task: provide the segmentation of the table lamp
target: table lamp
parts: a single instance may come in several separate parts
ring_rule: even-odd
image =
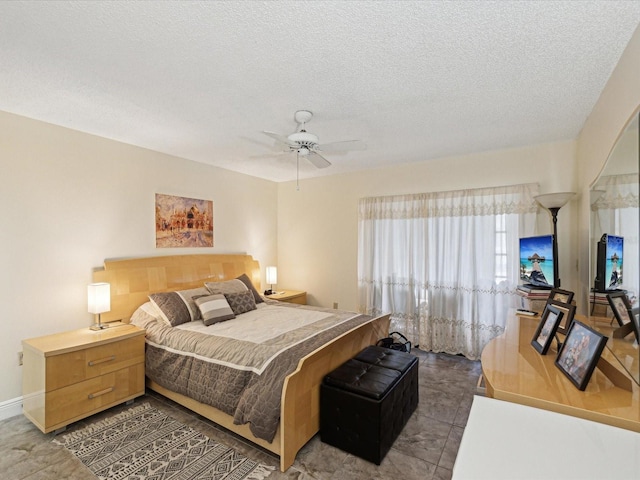
[[[107,312],[110,310],[110,283],[94,283],[88,285],[88,312],[98,315],[98,322],[90,327],[91,330],[100,330],[108,328],[108,324],[102,324],[100,313]]]
[[[274,293],[273,288],[273,284],[277,284],[277,267],[275,266],[270,266],[266,267],[266,283],[270,284],[272,289],[265,291],[265,295],[270,295]]]

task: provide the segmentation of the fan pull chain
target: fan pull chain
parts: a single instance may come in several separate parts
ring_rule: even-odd
[[[297,169],[296,180],[296,191],[299,191],[299,153],[300,152],[296,151],[296,165]]]

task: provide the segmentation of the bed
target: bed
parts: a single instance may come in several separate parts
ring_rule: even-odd
[[[289,305],[276,305],[290,317],[294,309],[309,311],[323,319],[332,314],[342,330],[337,336],[319,345],[311,344],[301,357],[294,360],[292,371],[284,376],[279,401],[279,413],[275,432],[270,440],[253,433],[251,422],[239,424],[234,420],[234,415],[215,407],[173,384],[148,377],[155,377],[152,357],[147,359],[147,387],[175,401],[280,457],[280,467],[283,472],[293,464],[296,454],[319,430],[319,393],[322,377],[367,346],[388,335],[389,327],[389,315],[372,318],[344,312]],[[260,265],[249,254],[225,255],[180,255],[104,261],[104,268],[96,270],[93,275],[94,282],[107,282],[111,284],[111,311],[101,315],[104,322],[113,321],[140,322],[140,316],[144,317],[142,323],[149,321],[147,352],[155,352],[157,357],[159,347],[173,352],[173,348],[161,347],[156,340],[175,331],[146,318],[150,294],[154,298],[163,292],[173,292],[201,288],[207,283],[225,285],[240,277],[254,287],[254,294],[260,290]],[[254,311],[238,316],[250,320],[252,315],[273,310],[277,303],[267,300]],[[184,325],[197,327],[196,322]],[[191,336],[199,334],[190,331]]]

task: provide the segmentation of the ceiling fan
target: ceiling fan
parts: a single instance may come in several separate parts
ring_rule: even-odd
[[[286,136],[267,131],[262,132],[278,142],[278,146],[283,148],[283,153],[289,153],[296,152],[299,158],[300,156],[305,157],[317,168],[326,168],[332,164],[319,153],[347,152],[366,149],[366,145],[361,140],[352,140],[342,141],[320,144],[317,136],[306,131],[305,126],[313,116],[313,112],[306,110],[299,110],[294,114],[295,121],[299,124],[295,132]]]

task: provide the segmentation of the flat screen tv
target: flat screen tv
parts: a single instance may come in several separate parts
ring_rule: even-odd
[[[520,278],[525,285],[532,287],[543,289],[551,289],[554,285],[554,263],[556,260],[553,255],[553,235],[540,236],[520,238],[519,248],[520,262]]]
[[[616,290],[622,287],[623,281],[623,261],[624,241],[623,237],[614,235],[604,234],[601,238],[597,245],[597,256],[596,269],[595,290],[601,292]]]

